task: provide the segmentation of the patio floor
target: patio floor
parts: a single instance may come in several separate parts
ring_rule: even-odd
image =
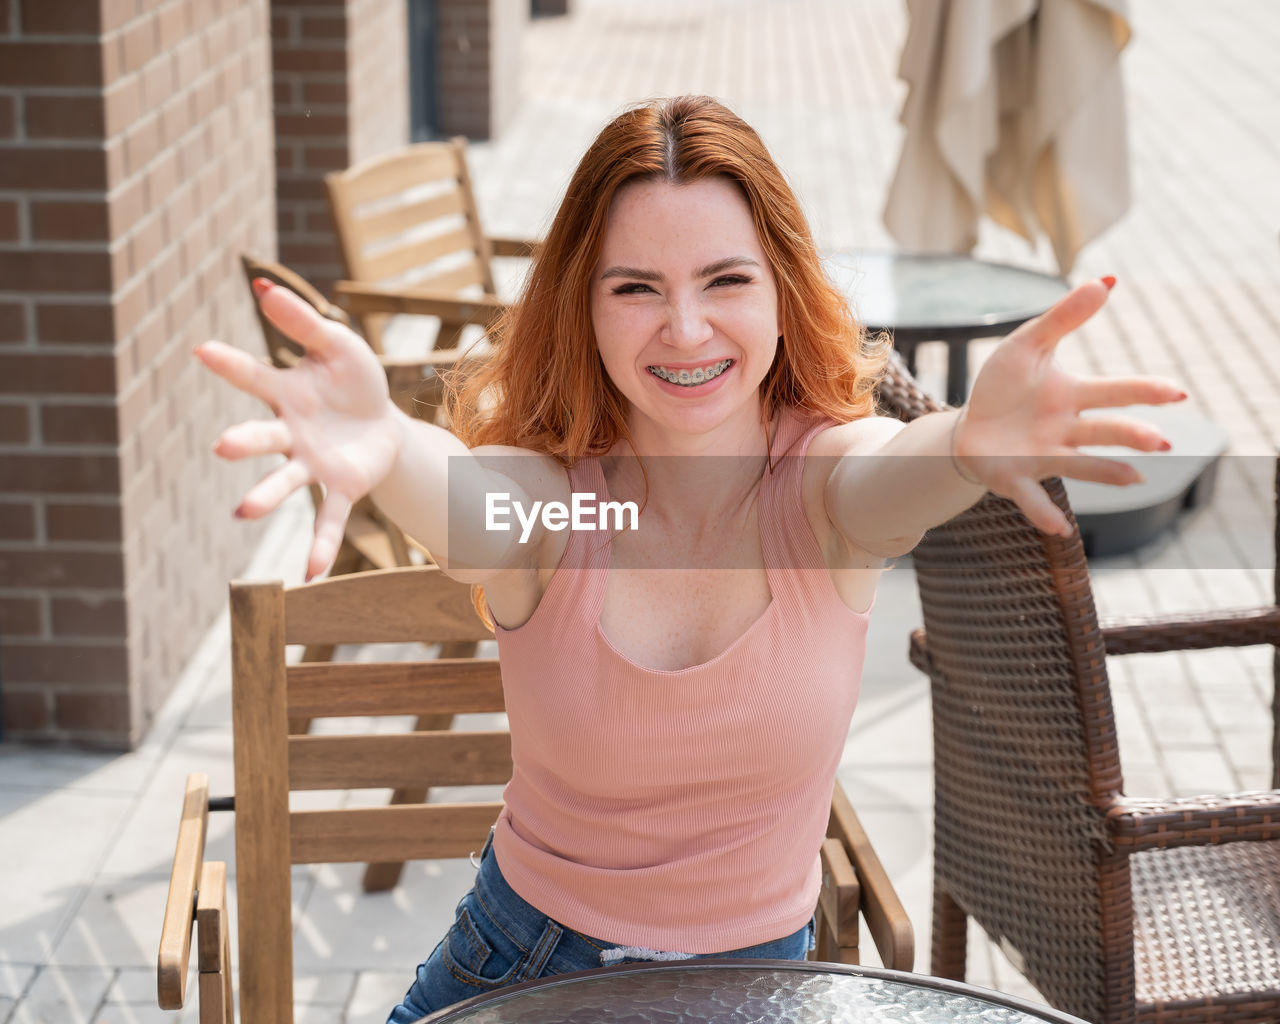
[[[1115,273],[1121,281],[1104,311],[1060,351],[1063,363],[1090,371],[1168,373],[1188,387],[1190,409],[1223,424],[1232,439],[1212,504],[1182,517],[1177,529],[1137,552],[1095,564],[1096,595],[1102,616],[1247,605],[1270,598],[1271,476],[1280,427],[1280,79],[1269,68],[1280,45],[1280,7],[1246,0],[1133,0],[1135,39],[1124,57],[1136,203],[1122,222],[1084,252],[1073,277]],[[901,0],[707,0],[697,3],[580,0],[574,17],[532,22],[523,49],[524,102],[500,140],[472,147],[473,170],[487,227],[495,233],[540,233],[578,155],[602,123],[632,99],[678,92],[708,92],[726,101],[759,129],[803,199],[823,248],[889,246],[878,214],[898,150],[896,57],[906,28]],[[0,747],[0,875],[7,879],[0,914],[0,1023],[173,1020],[155,1007],[154,963],[172,844],[186,772],[207,771],[216,794],[232,790],[226,617],[207,636],[156,727],[138,752],[121,757]],[[1254,650],[1129,657],[1112,668],[1127,792],[1136,795],[1181,795],[1264,787],[1270,774],[1270,652]],[[466,862],[413,864],[395,893],[363,897],[356,866],[295,869],[297,1003],[299,1024],[381,1022],[448,923],[473,871]],[[909,565],[886,574],[876,609],[862,693],[840,774],[917,926],[917,969],[927,970],[932,780],[927,686],[906,660],[907,636],[920,619]],[[300,580],[309,509],[301,498],[281,511],[246,576]],[[1035,994],[992,944],[978,937],[968,980],[1035,999]],[[985,232],[977,254],[1050,270],[1048,254],[995,229]],[[234,862],[228,817],[212,818],[208,856]],[[941,368],[926,356],[921,376],[936,382]]]

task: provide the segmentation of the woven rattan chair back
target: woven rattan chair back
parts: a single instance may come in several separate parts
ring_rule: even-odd
[[[1101,633],[1096,619],[1083,548],[1078,534],[1066,540],[1040,534],[1011,502],[990,495],[973,508],[929,533],[913,555],[928,640],[923,666],[932,680],[935,775],[935,901],[953,899],[995,939],[1017,950],[1028,978],[1052,1003],[1093,1021],[1100,1019],[1099,1004],[1079,1001],[1082,993],[1102,993],[1105,972],[1098,859],[1107,839],[1102,809],[1122,788]],[[945,970],[944,935],[935,934],[934,971]],[[1062,509],[1068,508],[1060,481],[1049,481],[1048,490]]]

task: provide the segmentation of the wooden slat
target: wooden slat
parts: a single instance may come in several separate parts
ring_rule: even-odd
[[[375,255],[367,255],[364,261],[364,276],[368,279],[379,281],[396,277],[416,268],[423,268],[448,255],[465,252],[470,259],[475,260],[479,258],[475,250],[473,237],[467,227],[463,226],[434,235],[391,246]]]
[[[502,712],[505,708],[499,666],[495,659],[462,658],[415,662],[298,664],[288,668],[288,709],[291,717],[346,717],[351,716]]]
[[[859,930],[860,884],[842,843],[838,838],[825,839],[821,848],[822,882],[819,895],[823,924],[833,941],[835,958],[841,963],[857,963]],[[830,952],[822,958],[832,959]]]
[[[363,204],[390,196],[435,180],[455,179],[459,176],[460,161],[459,154],[452,143],[439,142],[414,145],[381,158],[377,158],[327,177],[326,182],[332,181],[331,189],[338,189],[343,202],[353,209]]]
[[[289,783],[291,790],[397,788],[481,784],[505,784],[512,776],[509,732],[503,731],[438,731],[421,733],[323,736],[301,735],[289,737]]]
[[[349,281],[338,281],[334,288],[336,299],[347,310],[354,314],[393,313],[434,316],[487,326],[506,309],[506,304],[490,295],[462,298],[430,287],[381,285]]]
[[[208,777],[202,773],[191,773],[187,779],[162,927],[157,964],[158,1002],[162,1009],[181,1009],[184,1003],[196,893],[202,864],[207,829]]]
[[[242,912],[238,914],[241,1019],[247,1021],[291,1021],[293,1012],[290,854],[288,824],[288,781],[284,606],[282,584],[236,582],[231,586],[232,694],[236,813],[236,886]]]
[[[451,579],[435,566],[347,574],[286,592],[286,644],[469,641],[489,640],[493,637],[472,606],[470,586]]]
[[[422,224],[452,216],[457,216],[464,213],[464,205],[458,189],[450,189],[440,194],[407,202],[366,216],[356,215],[357,229],[366,244],[403,232],[407,224]]]
[[[426,276],[413,282],[412,287],[435,290],[446,293],[459,291],[465,288],[478,285],[485,287],[485,274],[480,264],[474,261],[456,268]]]
[[[486,293],[492,294],[497,293],[491,267],[493,255],[491,245],[484,232],[475,198],[474,188],[465,156],[466,138],[456,136],[452,141],[459,158],[458,174],[465,211],[465,215],[474,237],[482,276],[481,283]]]
[[[502,807],[501,801],[470,804],[409,805],[325,811],[295,811],[290,815],[291,857],[294,864],[456,858],[479,852]]]
[[[914,935],[910,921],[841,784],[837,781],[834,786],[828,834],[841,839],[861,885],[863,914],[883,964],[890,969],[911,971],[914,961]]]
[[[232,1024],[233,1018],[231,987],[231,967],[229,955],[229,924],[226,900],[226,866],[224,862],[208,862],[203,866],[196,914],[198,923],[199,969],[198,979],[200,1024]]]

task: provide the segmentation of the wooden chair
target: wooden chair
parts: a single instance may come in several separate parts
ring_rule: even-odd
[[[292,864],[464,857],[480,849],[502,805],[492,802],[403,805],[333,810],[289,810],[289,791],[505,783],[512,773],[508,732],[438,731],[329,736],[290,735],[289,716],[426,715],[501,711],[504,705],[496,659],[286,664],[285,644],[390,643],[427,639],[470,643],[489,636],[470,601],[470,589],[431,567],[354,574],[287,589],[278,583],[234,583],[231,588],[232,666],[240,1012],[242,1021],[290,1022],[293,1012],[290,868]],[[158,999],[163,1009],[183,1006],[193,921],[198,935],[202,1024],[230,1020],[225,897],[218,884],[226,869],[202,862],[209,793],[203,775],[188,780],[160,946]],[[837,787],[824,859],[822,949],[847,963],[856,955],[860,907],[885,964],[909,970],[913,956],[910,925],[845,796]]]
[[[1277,1021],[1280,1017],[1280,799],[1279,791],[1161,800],[1125,797],[1105,656],[1147,651],[1280,643],[1280,608],[1099,628],[1081,540],[1041,536],[1010,502],[990,495],[975,507],[929,534],[913,555],[925,625],[912,636],[911,659],[931,680],[934,738],[935,814],[932,972],[961,981],[965,974],[967,918],[978,922],[1052,1005],[1097,1024],[1188,1021]],[[1071,514],[1060,480],[1045,484],[1056,505]]]
[[[387,313],[423,313],[441,318],[434,348],[452,350],[459,346],[462,330],[474,317],[444,308],[387,308],[376,301],[409,287],[458,301],[465,292],[471,300],[498,304],[491,261],[496,257],[531,256],[536,244],[532,240],[488,237],[482,229],[467,165],[465,138],[420,143],[325,176],[331,211],[348,280],[336,285],[337,299],[357,316],[366,338],[378,353],[383,351],[383,332]]]

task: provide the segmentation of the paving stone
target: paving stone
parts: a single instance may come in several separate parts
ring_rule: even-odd
[[[47,967],[41,969],[27,993],[15,1009],[10,1024],[90,1024],[115,974],[109,968],[71,968]]]

